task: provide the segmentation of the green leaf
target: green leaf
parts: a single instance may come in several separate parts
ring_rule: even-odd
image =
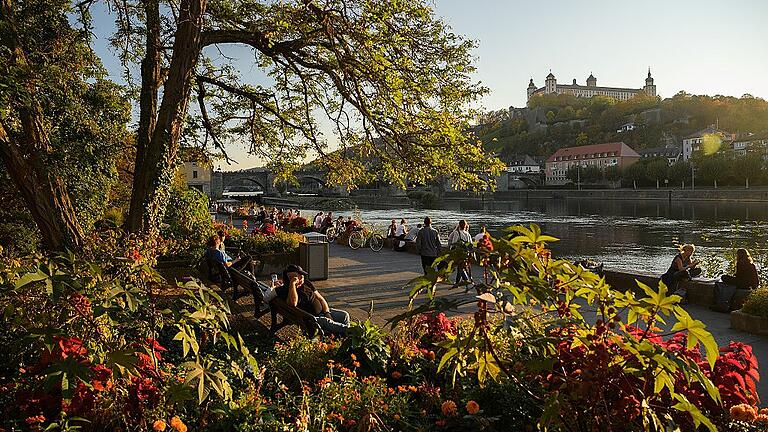
[[[691,349],[701,342],[705,349],[708,362],[711,368],[714,368],[714,365],[719,355],[719,351],[717,343],[711,333],[707,331],[703,321],[693,319],[684,309],[677,307],[674,312],[678,322],[672,327],[671,331],[687,331],[687,348]]]

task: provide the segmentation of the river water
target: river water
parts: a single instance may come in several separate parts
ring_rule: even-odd
[[[361,219],[383,232],[392,219],[405,218],[411,224],[416,224],[429,215],[444,241],[460,219],[468,220],[473,235],[483,223],[496,236],[509,225],[537,223],[543,231],[561,240],[550,245],[556,256],[570,259],[589,258],[602,262],[610,269],[647,272],[660,274],[667,270],[678,244],[692,243],[697,246],[697,256],[711,263],[704,268],[713,277],[726,266],[722,259],[726,251],[745,246],[756,256],[767,256],[768,227],[761,222],[768,219],[768,203],[684,202],[646,201],[530,200],[521,201],[485,202],[480,209],[462,209],[460,205],[451,210],[418,210],[414,209],[360,210]],[[339,212],[346,216],[352,212]]]

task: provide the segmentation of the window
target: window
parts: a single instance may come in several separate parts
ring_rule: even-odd
[[[195,179],[199,178],[198,177],[198,171],[194,170],[193,170],[192,174],[192,178]]]

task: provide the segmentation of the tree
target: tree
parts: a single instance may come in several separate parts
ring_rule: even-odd
[[[129,108],[114,85],[101,79],[102,71],[88,44],[88,33],[74,30],[68,20],[69,4],[64,1],[29,1],[14,3],[9,0],[0,0],[0,118],[0,154],[6,171],[16,187],[40,232],[44,245],[49,249],[77,248],[82,244],[84,232],[92,220],[85,216],[85,227],[79,215],[98,215],[103,206],[114,171],[113,158],[125,135],[125,125],[129,115]],[[72,200],[69,189],[79,187],[79,200]]]
[[[669,166],[667,160],[663,158],[655,158],[645,163],[645,177],[652,181],[656,181],[656,186],[658,189],[660,180],[668,178]]]
[[[696,180],[703,182],[701,183],[712,184],[716,189],[717,185],[717,182],[725,178],[731,170],[732,162],[729,158],[724,157],[720,152],[709,156],[701,155],[694,160],[694,165],[696,172]]]
[[[677,185],[677,184],[690,183],[691,177],[691,168],[690,163],[686,161],[678,160],[677,162],[670,166],[669,173],[670,182]]]
[[[127,41],[125,58],[142,57],[136,169],[128,226],[132,231],[154,232],[163,212],[172,166],[177,155],[182,126],[196,133],[183,138],[202,144],[211,143],[223,151],[226,142],[245,141],[253,152],[267,159],[279,182],[285,180],[309,156],[329,172],[329,182],[351,186],[378,178],[401,186],[408,182],[426,183],[445,175],[457,188],[482,187],[503,167],[499,161],[486,157],[479,143],[465,133],[473,116],[466,106],[487,91],[469,78],[474,69],[470,51],[475,45],[452,33],[425,2],[379,2],[372,0],[333,0],[321,4],[310,0],[281,2],[181,0],[177,7],[162,8],[158,0],[116,2],[121,15],[117,42]],[[207,57],[205,48],[218,48],[235,43],[253,49],[256,66],[268,77],[266,85],[247,84],[230,63],[220,64]],[[331,122],[341,150],[333,151],[319,131],[316,113],[321,113]],[[187,104],[194,99],[198,112],[187,116]],[[167,48],[166,40],[173,40],[173,48]]]
[[[765,176],[764,163],[762,155],[755,153],[750,153],[744,156],[738,157],[733,161],[733,170],[735,177],[745,184],[748,188],[750,181],[754,183],[760,178]]]
[[[579,133],[579,134],[576,139],[576,145],[579,146],[585,145],[589,143],[589,139],[588,135],[584,132]]]

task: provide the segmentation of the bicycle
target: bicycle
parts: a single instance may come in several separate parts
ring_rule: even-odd
[[[330,226],[328,227],[325,233],[328,243],[332,243],[336,241],[343,231],[343,225],[335,222]]]
[[[375,233],[371,230],[367,230],[362,228],[357,228],[350,234],[348,242],[350,247],[354,250],[367,246],[373,251],[377,252],[382,249],[384,242],[384,238],[381,234]]]

